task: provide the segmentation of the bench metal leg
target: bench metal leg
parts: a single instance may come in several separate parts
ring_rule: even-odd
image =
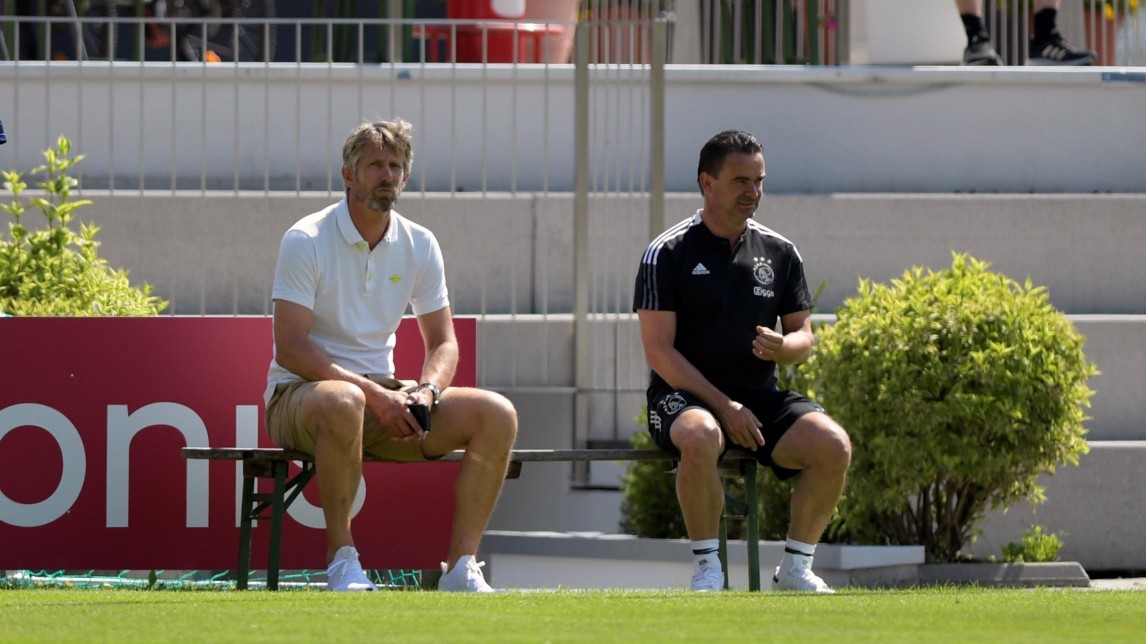
[[[254,518],[254,508],[256,501],[254,493],[256,477],[246,475],[246,468],[244,468],[243,490],[241,503],[239,556],[237,574],[237,590],[246,590],[248,586],[250,564],[252,533],[252,525]]]
[[[727,543],[727,511],[725,510],[721,516],[719,527],[719,542],[718,553],[721,563],[722,571],[724,575],[724,590],[729,590],[729,584],[728,554]]]
[[[272,501],[271,531],[268,557],[267,580],[267,586],[269,590],[278,590],[280,556],[283,518],[285,506],[287,463],[283,462],[276,462],[274,469],[273,483],[274,487]]]
[[[267,589],[277,591],[280,573],[279,569],[284,516],[286,511],[303,490],[315,473],[314,464],[304,463],[300,472],[287,481],[289,462],[283,461],[270,462],[244,461],[244,479],[240,527],[239,570],[237,576],[237,588],[244,591],[248,586],[251,555],[252,530],[253,522],[262,517],[269,509],[271,526],[267,568]],[[255,486],[258,478],[272,478],[272,492],[256,493]]]
[[[759,591],[761,587],[759,552],[759,536],[757,490],[757,461],[742,460],[739,465],[744,478],[746,493],[747,532],[749,591]]]

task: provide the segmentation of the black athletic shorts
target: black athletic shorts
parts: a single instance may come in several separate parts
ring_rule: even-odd
[[[771,459],[772,450],[780,439],[799,417],[811,412],[824,412],[823,408],[805,396],[784,390],[774,389],[765,391],[749,390],[730,392],[730,397],[748,408],[762,423],[761,432],[765,440],[765,445],[756,450],[758,463],[770,467],[779,479],[784,480],[796,475],[799,471],[776,466]],[[688,392],[665,387],[651,387],[647,393],[648,410],[648,429],[655,443],[661,448],[674,453],[679,452],[672,443],[669,431],[673,423],[685,409],[697,407],[712,412],[702,400]],[[723,427],[726,449],[731,443]]]

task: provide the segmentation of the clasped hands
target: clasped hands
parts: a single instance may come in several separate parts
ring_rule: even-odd
[[[391,390],[377,385],[363,391],[366,395],[368,412],[373,415],[381,427],[390,432],[395,441],[419,441],[423,436],[425,431],[411,410],[411,405],[423,405],[427,410],[432,407],[433,399],[432,392],[424,388],[415,388],[403,390]]]

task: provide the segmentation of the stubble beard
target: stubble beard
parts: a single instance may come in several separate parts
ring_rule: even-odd
[[[375,212],[382,213],[389,213],[393,205],[397,200],[399,195],[397,187],[389,186],[383,186],[387,187],[394,192],[394,197],[378,197],[370,195],[359,199],[367,208]]]
[[[395,199],[379,198],[374,198],[366,201],[367,207],[373,211],[383,213],[388,213],[395,202]]]

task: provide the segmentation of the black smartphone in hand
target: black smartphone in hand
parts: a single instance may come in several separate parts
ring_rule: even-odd
[[[421,427],[423,431],[430,431],[431,422],[430,419],[430,411],[428,405],[417,403],[412,403],[407,406]]]

